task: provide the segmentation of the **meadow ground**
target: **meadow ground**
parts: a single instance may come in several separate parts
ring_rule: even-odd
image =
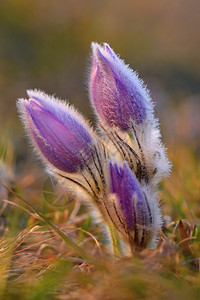
[[[13,139],[7,134],[2,137],[1,144],[1,204],[0,211],[1,225],[0,232],[1,236],[0,251],[0,299],[130,299],[200,299],[200,275],[199,271],[200,239],[200,203],[199,199],[200,179],[200,169],[198,149],[198,145],[188,141],[187,143],[177,138],[175,143],[168,143],[168,152],[170,159],[173,163],[173,168],[171,176],[163,181],[160,187],[160,200],[164,218],[164,223],[157,249],[153,250],[147,249],[130,257],[113,258],[107,249],[100,226],[93,223],[86,207],[75,199],[73,195],[67,195],[66,190],[57,184],[43,172],[41,167],[33,156],[19,154],[13,145]]]

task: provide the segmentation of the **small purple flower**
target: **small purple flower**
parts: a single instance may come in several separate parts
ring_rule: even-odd
[[[106,43],[103,47],[96,43],[92,43],[92,69],[90,79],[90,93],[91,101],[96,112],[101,121],[110,126],[118,127],[122,130],[128,130],[133,122],[137,124],[141,124],[146,120],[152,118],[153,111],[149,93],[144,86],[142,81],[138,78],[137,74],[130,69],[114,52]]]
[[[121,168],[116,164],[110,164],[111,188],[111,193],[116,194],[119,201],[120,207],[123,213],[126,223],[128,230],[132,231],[136,230],[137,226],[142,228],[150,228],[152,224],[152,220],[151,213],[146,200],[142,191],[139,183],[134,174],[125,162]]]
[[[38,91],[28,91],[29,100],[23,99],[19,99],[17,105],[26,129],[38,151],[46,161],[59,170],[65,172],[73,173],[83,168],[84,164],[84,160],[88,160],[91,155],[91,151],[93,140],[92,133],[88,125],[80,114],[71,107],[63,102]]]

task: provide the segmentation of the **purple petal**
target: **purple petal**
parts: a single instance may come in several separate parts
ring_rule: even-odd
[[[87,160],[91,157],[91,151],[92,137],[84,125],[79,118],[78,114],[68,107],[65,106],[61,103],[57,103],[51,99],[48,103],[45,98],[40,101],[39,96],[32,98],[28,100],[19,100],[18,105],[20,110],[22,111],[24,123],[34,143],[36,144],[39,151],[47,161],[60,170],[66,172],[77,172],[81,167],[82,169],[84,164],[83,157]]]
[[[123,167],[119,167],[116,163],[114,165],[110,164],[111,186],[111,193],[115,193],[117,196],[126,221],[127,227],[129,230],[133,230],[136,228],[136,224],[141,226],[146,225],[146,226],[150,225],[150,216],[146,202],[139,183],[134,174],[130,169],[126,163],[123,164]]]
[[[64,101],[61,101],[45,94],[41,92],[29,90],[28,92],[27,92],[30,98],[30,103],[34,103],[38,105],[38,109],[39,107],[44,111],[46,111],[50,113],[66,127],[69,131],[74,132],[77,136],[78,141],[79,139],[87,143],[91,142],[91,136],[89,132],[89,126],[88,129],[85,121],[83,117],[79,114],[71,107],[65,104]]]
[[[132,122],[139,124],[145,121],[147,117],[151,117],[152,111],[152,105],[147,91],[135,73],[131,71],[106,43],[104,44],[104,48],[94,43],[92,44],[93,56],[93,64],[90,82],[90,90],[91,98],[95,111],[102,121],[109,125],[118,127],[122,130],[126,130],[130,127]]]

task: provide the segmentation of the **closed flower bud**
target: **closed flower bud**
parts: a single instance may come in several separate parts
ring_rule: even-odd
[[[60,171],[72,173],[76,172],[84,167],[84,161],[90,159],[93,140],[92,133],[88,124],[84,121],[83,117],[70,106],[61,101],[47,95],[41,92],[35,91],[28,91],[29,99],[18,99],[18,109],[28,134],[39,153],[45,160],[47,162]]]
[[[161,225],[161,221],[159,209],[157,202],[149,193],[148,190],[142,187],[135,176],[126,163],[124,163],[121,168],[116,164],[110,164],[110,192],[117,197],[117,201],[114,202],[119,211],[115,213],[118,217],[121,224],[117,226],[121,230],[122,234],[126,236],[132,249],[141,249],[146,247],[152,245],[152,241],[156,238],[158,230]],[[116,216],[112,219],[116,220]]]
[[[138,77],[136,73],[131,70],[114,52],[106,43],[103,47],[96,43],[92,43],[92,65],[89,88],[91,101],[96,112],[101,122],[105,123],[107,125],[117,127],[123,130],[128,130],[133,123],[138,125],[147,120],[152,119],[153,115],[153,109],[149,94],[142,82]]]

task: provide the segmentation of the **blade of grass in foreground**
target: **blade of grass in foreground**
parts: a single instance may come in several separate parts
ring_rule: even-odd
[[[20,246],[24,240],[34,229],[32,227],[31,231],[26,229],[20,233],[17,237],[8,237],[6,234],[0,241],[0,291],[0,299],[4,299],[3,296],[4,296],[6,292],[10,274],[11,268],[12,270],[11,265],[13,257],[13,254],[16,248]]]
[[[31,205],[22,197],[17,193],[7,186],[0,181],[0,186],[1,184],[4,188],[8,189],[8,191],[14,195],[20,200],[30,209],[35,213],[51,228],[64,240],[67,245],[74,249],[76,253],[84,258],[84,259],[92,261],[90,260],[92,259],[88,257],[84,250],[75,243],[68,238],[64,232],[63,232],[54,224],[47,218],[41,213]]]
[[[2,299],[2,297],[6,288],[7,281],[9,273],[10,265],[15,244],[13,241],[13,243],[9,241],[2,241],[1,239],[0,264],[0,299]]]
[[[53,265],[42,274],[42,278],[38,278],[34,284],[28,292],[25,298],[25,300],[35,300],[39,299],[42,300],[49,299],[48,297],[53,295],[59,288],[63,283],[63,281],[66,275],[71,271],[71,267],[72,267],[70,262],[61,259],[61,260],[56,261]]]

